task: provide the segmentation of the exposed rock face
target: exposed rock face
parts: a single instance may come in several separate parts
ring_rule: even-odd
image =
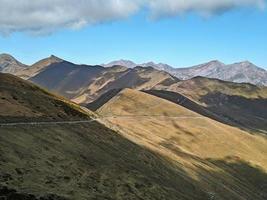
[[[196,66],[188,68],[178,69],[176,69],[174,75],[181,79],[189,79],[197,76],[201,76],[210,78],[214,78],[222,80],[240,83],[250,83],[258,85],[267,85],[267,73],[266,71],[247,61],[243,62],[226,65],[225,64],[218,61],[211,61],[211,62]]]
[[[15,74],[19,71],[27,68],[27,66],[23,64],[18,61],[13,57],[11,55],[5,54],[0,54],[0,72],[5,73]]]

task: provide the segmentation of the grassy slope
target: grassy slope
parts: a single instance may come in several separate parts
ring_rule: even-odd
[[[94,111],[95,111],[105,104],[106,103],[115,96],[122,90],[124,89],[112,89],[114,90],[109,90],[109,91],[101,95],[97,100],[92,102],[93,103],[86,104],[86,107],[91,110]]]
[[[231,199],[265,199],[261,196],[252,196],[258,194],[266,195],[266,187],[261,185],[267,184],[265,180],[259,180],[258,171],[262,172],[260,176],[266,180],[267,162],[266,156],[267,152],[266,146],[267,142],[266,136],[252,135],[237,128],[228,126],[207,118],[200,118],[200,115],[170,102],[141,92],[125,89],[99,109],[98,113],[103,116],[118,116],[112,118],[106,119],[104,123],[109,124],[112,128],[120,130],[121,134],[138,144],[146,147],[164,156],[173,160],[183,167],[193,177],[197,177],[202,180],[201,183],[204,187],[206,191],[211,191],[210,187],[217,186],[214,191],[216,198]],[[186,117],[190,118],[168,118],[168,116]],[[248,170],[249,176],[244,176],[246,170]],[[155,117],[161,115],[166,117]]]
[[[228,123],[228,121],[227,120],[212,112],[211,112],[205,107],[201,105],[200,105],[194,101],[179,93],[163,90],[145,90],[147,91],[142,91],[144,92],[158,97],[169,101],[182,106],[201,115],[214,119],[214,120],[219,121],[223,123]]]
[[[210,79],[201,77],[197,77],[190,80],[180,82],[168,87],[162,88],[162,86],[156,87],[154,89],[162,90],[166,90],[182,94],[199,104],[199,105],[220,118],[244,128],[248,130],[256,131],[258,132],[267,133],[267,113],[266,109],[267,105],[267,87],[259,87],[249,84],[240,84],[222,81],[214,79]]]
[[[0,74],[0,114],[0,120],[8,122],[9,121],[25,121],[29,120],[34,121],[50,121],[55,120],[59,121],[64,120],[87,119],[89,118],[88,113],[84,113],[78,105],[69,102],[61,97],[56,96],[30,83],[23,80],[12,75],[4,74]]]
[[[54,194],[71,199],[164,199],[203,199],[207,199],[207,194],[198,187],[198,183],[189,177],[180,169],[173,169],[172,164],[147,150],[138,146],[123,138],[116,133],[106,128],[98,123],[95,122],[89,125],[69,125],[42,127],[1,128],[0,143],[0,167],[1,171],[0,176],[1,185],[5,185],[18,191],[33,194],[37,196],[46,196],[49,194]]]
[[[80,125],[38,125],[34,126],[24,125],[9,127],[0,126],[0,196],[5,197],[9,200],[25,199],[29,200],[42,199],[79,199],[83,200],[94,199],[147,199],[167,199],[207,199],[209,194],[203,190],[199,182],[191,177],[181,168],[176,166],[170,161],[146,149],[135,144],[97,122]],[[60,99],[27,82],[13,76],[0,74],[1,89],[0,96],[2,105],[0,109],[1,122],[9,121],[26,120],[50,120],[60,114],[60,119],[68,120],[87,119],[89,116],[79,112],[79,108],[75,105],[68,102],[64,102]],[[7,105],[9,109],[2,108]],[[39,113],[34,113],[36,108]]]
[[[242,132],[243,138],[240,137],[240,132],[235,132],[236,136],[220,146],[228,145],[224,148],[231,148],[232,141],[243,139],[238,146],[228,153],[218,154],[219,147],[215,149],[213,143],[202,141],[210,138],[211,131],[206,132],[207,138],[197,132],[197,123],[186,120],[188,124],[170,120],[156,120],[152,119],[125,120],[125,137],[131,138],[132,142],[97,122],[81,125],[22,126],[12,127],[0,127],[0,196],[8,196],[8,199],[30,199],[34,200],[42,196],[41,200],[62,199],[146,199],[176,199],[230,199],[266,199],[266,168],[264,155],[266,151],[266,139],[250,135]],[[2,122],[8,115],[10,121],[14,121],[26,119],[35,120],[51,120],[60,113],[58,120],[70,120],[85,119],[89,117],[85,113],[81,114],[78,106],[48,93],[33,85],[12,76],[0,74],[0,80],[1,84],[0,97],[2,105],[9,105],[9,109],[0,108],[0,114]],[[125,115],[159,115],[173,116],[178,113],[192,117],[197,116],[197,114],[160,99],[156,98],[151,99],[150,95],[143,96],[139,92],[136,99],[136,93],[131,90],[125,90],[129,92],[123,100],[126,105],[122,112]],[[237,129],[228,128],[223,134],[215,133],[218,137],[215,141],[217,146],[223,135],[229,136],[230,132]],[[126,129],[138,130],[139,137],[135,133],[131,135]],[[207,152],[202,147],[214,148],[215,153]],[[240,151],[239,147],[243,149],[236,156],[232,156],[231,152]],[[204,142],[197,145],[188,145],[196,143],[193,139]],[[118,106],[113,112],[122,114]],[[210,129],[214,129],[221,124],[215,123]],[[140,104],[146,112],[139,110]],[[16,119],[17,113],[21,113],[20,117]],[[177,138],[168,138],[174,134]],[[38,116],[33,110],[38,109]],[[189,126],[192,133],[186,130]],[[194,149],[200,153],[192,153]],[[190,148],[192,152],[184,151]],[[205,119],[201,124],[206,125]],[[249,137],[250,143],[245,142]],[[182,141],[179,145],[179,136]],[[207,158],[206,153],[212,156]],[[230,156],[224,159],[225,154]],[[248,154],[245,158],[244,151]],[[201,131],[207,130],[202,127]],[[251,158],[252,154],[256,158]],[[250,148],[248,152],[246,148]]]

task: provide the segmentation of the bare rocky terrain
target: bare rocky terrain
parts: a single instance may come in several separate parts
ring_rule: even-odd
[[[151,67],[159,70],[163,70],[173,75],[182,80],[187,80],[199,76],[210,78],[214,78],[226,81],[241,83],[249,83],[259,85],[267,85],[267,71],[259,67],[248,61],[240,62],[232,64],[228,64],[228,65],[216,60],[212,61],[202,64],[191,67],[183,68],[175,68],[169,65],[161,63],[147,62],[149,63],[136,64],[131,61],[120,60],[118,61],[114,61],[105,65],[105,66],[109,67],[115,65],[120,65],[125,66],[129,68],[132,68],[136,66]]]
[[[13,57],[11,55],[5,54],[0,54],[0,72],[7,73],[15,74],[19,71],[23,70],[27,68],[27,66],[23,64],[18,61]]]

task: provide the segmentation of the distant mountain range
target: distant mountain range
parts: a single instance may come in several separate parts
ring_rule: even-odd
[[[100,66],[107,67],[120,66],[132,69],[138,66],[143,67],[151,67],[158,70],[165,71],[176,77],[181,80],[187,80],[199,76],[210,78],[214,78],[226,81],[234,82],[239,83],[249,83],[257,85],[262,85],[267,86],[267,71],[259,67],[248,61],[240,62],[228,65],[216,60],[212,61],[202,64],[191,67],[183,68],[175,68],[169,65],[162,63],[146,62],[148,63],[137,64],[132,61],[128,60],[116,60],[118,61],[113,61],[107,64],[103,64]],[[57,57],[53,55],[38,62],[30,66],[23,64],[10,55],[6,54],[0,54],[0,72],[14,74],[25,79],[28,79],[36,75],[44,69],[50,65],[54,63],[58,63],[64,60]]]
[[[131,68],[136,67],[134,66],[152,67],[159,70],[163,70],[173,75],[182,80],[186,80],[194,77],[201,76],[209,78],[214,78],[226,81],[241,83],[249,83],[257,85],[267,85],[267,71],[259,67],[248,61],[241,62],[228,65],[216,60],[202,64],[191,67],[185,68],[175,68],[167,64],[150,62],[141,64],[137,64],[131,61],[125,60],[118,60],[104,65],[105,67],[109,67],[115,65],[119,65]]]
[[[148,67],[153,67],[155,69],[164,71],[168,72],[172,74],[174,74],[173,71],[177,69],[169,65],[162,63],[147,62],[147,63],[138,64],[134,62],[129,60],[125,60],[121,59],[122,60],[113,61],[109,63],[105,64],[101,64],[105,67],[111,67],[115,65],[125,66],[125,67],[129,68],[133,68],[137,66]]]

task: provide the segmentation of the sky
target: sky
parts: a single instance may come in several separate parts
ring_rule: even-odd
[[[227,64],[248,60],[261,67],[267,69],[267,16],[266,1],[262,0],[177,0],[47,0],[32,1],[28,0],[0,0],[0,53],[9,53],[25,64],[31,64],[52,54],[69,61],[80,64],[100,64],[120,59],[125,59],[140,63],[152,61],[166,63],[175,67],[186,67],[214,60],[219,60]]]

